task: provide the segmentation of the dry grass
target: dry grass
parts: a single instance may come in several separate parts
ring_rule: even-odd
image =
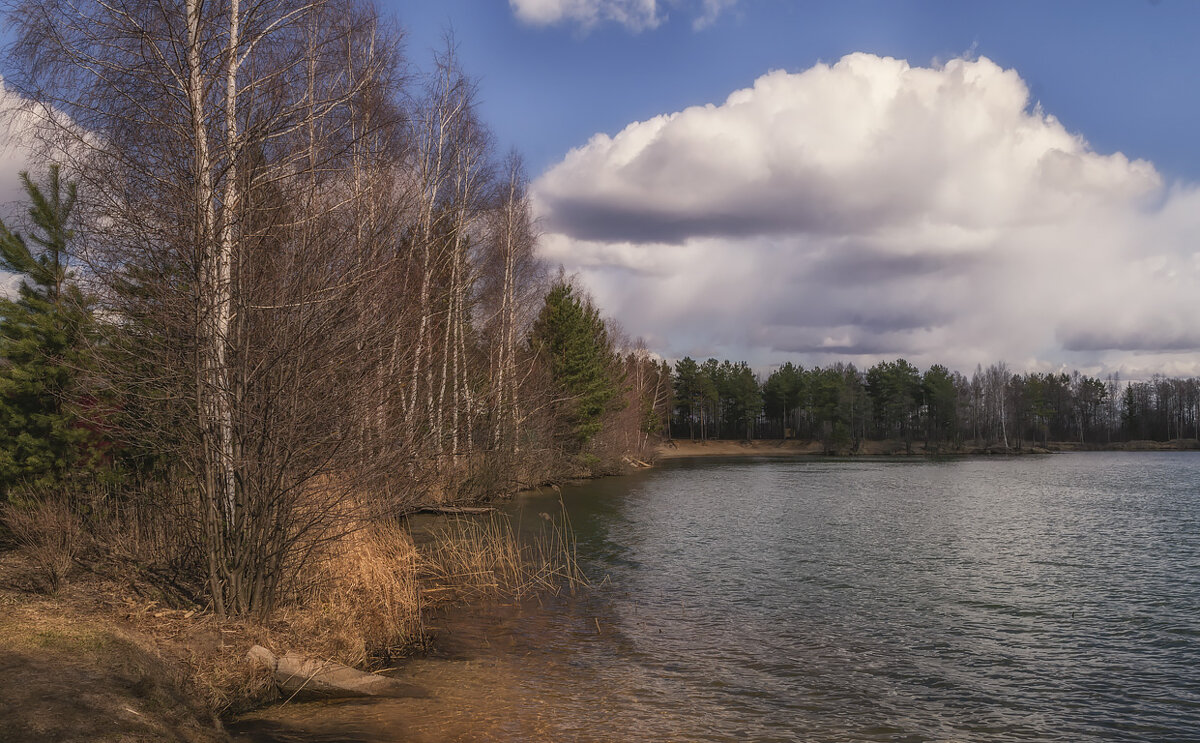
[[[559,594],[564,590],[572,591],[588,583],[578,564],[574,535],[564,510],[558,517],[542,512],[534,534],[522,534],[504,515],[454,518],[435,531],[429,545],[423,549],[426,594],[435,600],[449,599],[468,600],[491,597],[519,598],[537,593]]]
[[[95,658],[97,663],[123,664],[122,645],[113,645],[114,636],[133,638],[178,679],[170,680],[208,710],[222,714],[246,710],[274,699],[274,684],[264,670],[246,660],[247,649],[258,643],[277,653],[292,651],[361,668],[378,667],[424,645],[427,639],[422,614],[431,604],[563,593],[587,584],[577,565],[574,536],[564,513],[552,518],[548,513],[519,529],[502,515],[448,519],[418,549],[406,527],[391,520],[364,522],[317,550],[300,582],[305,588],[267,622],[240,622],[217,618],[206,607],[175,592],[154,589],[164,573],[137,567],[146,564],[170,565],[172,556],[161,543],[146,541],[131,545],[114,525],[93,535],[63,501],[45,500],[39,505],[4,510],[5,522],[24,549],[0,556],[0,648],[17,649],[34,657]],[[42,574],[48,587],[62,587],[53,597],[29,594],[28,574]],[[81,545],[98,538],[97,549],[80,556]],[[65,577],[75,557],[76,579],[66,585]],[[38,614],[69,619],[42,622]]]
[[[352,530],[328,547],[313,567],[309,590],[302,603],[281,611],[275,624],[285,629],[282,639],[307,654],[358,667],[388,661],[423,643],[422,602],[418,581],[419,556],[409,534],[393,522],[378,522]]]
[[[196,743],[227,740],[214,724],[211,711],[218,708],[189,671],[186,648],[161,626],[173,620],[153,616],[160,612],[148,611],[144,621],[130,621],[119,609],[102,601],[113,587],[84,574],[51,598],[0,585],[0,664],[5,666],[0,682],[0,740],[37,742],[190,740]],[[211,626],[203,620],[189,620],[185,640],[193,642],[198,629]],[[218,661],[220,653],[213,653],[203,662],[206,666]],[[159,625],[153,635],[141,631],[152,623]],[[18,559],[12,554],[0,557],[2,564]]]

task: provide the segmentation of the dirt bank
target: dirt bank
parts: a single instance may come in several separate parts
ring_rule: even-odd
[[[335,575],[266,621],[255,623],[220,619],[168,589],[165,580],[96,545],[71,561],[64,584],[53,594],[44,593],[46,567],[9,543],[0,545],[0,743],[38,743],[87,741],[219,743],[231,740],[217,716],[226,717],[280,699],[268,669],[247,660],[247,650],[261,644],[279,657],[292,651],[300,656],[368,668],[383,664],[392,669],[430,637],[423,611],[488,599],[546,596],[583,580],[574,561],[573,543],[549,520],[529,543],[498,519],[462,520],[458,513],[433,532],[419,555],[405,526],[377,526],[348,535],[338,556],[323,564]],[[375,651],[387,641],[388,656]]]
[[[43,596],[21,589],[23,566],[15,553],[0,553],[0,700],[0,743],[120,742],[183,741],[187,743],[222,743],[228,740],[218,720],[199,701],[187,682],[183,647],[169,649],[136,629],[135,622],[118,620],[121,613],[137,613],[137,607],[103,606],[104,601],[92,592],[97,586],[68,586],[55,596]],[[154,620],[173,621],[165,615]]]

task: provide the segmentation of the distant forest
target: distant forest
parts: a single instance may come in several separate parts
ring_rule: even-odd
[[[1200,379],[1157,376],[1148,381],[1122,381],[1116,373],[1102,379],[1073,373],[1015,373],[1002,363],[977,368],[970,377],[936,364],[923,372],[903,359],[879,363],[864,371],[845,363],[809,368],[786,362],[761,382],[746,362],[708,360],[700,364],[688,356],[675,364],[673,378],[674,404],[668,433],[675,438],[708,439],[788,438],[821,440],[829,450],[854,451],[862,440],[897,439],[934,448],[953,448],[967,443],[1022,448],[1061,440],[1097,445],[1137,440],[1168,440],[1200,437]]]

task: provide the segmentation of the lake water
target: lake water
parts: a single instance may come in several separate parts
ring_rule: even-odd
[[[1200,453],[1081,453],[1039,457],[953,460],[680,460],[644,473],[563,489],[562,501],[574,527],[583,569],[601,585],[569,599],[446,620],[441,655],[412,662],[403,675],[431,689],[431,699],[298,708],[287,722],[298,730],[319,730],[329,740],[852,741],[1200,741]],[[524,495],[512,505],[513,518],[530,523],[560,510],[557,493]]]

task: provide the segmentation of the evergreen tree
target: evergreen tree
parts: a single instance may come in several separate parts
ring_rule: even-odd
[[[685,356],[682,360],[678,361],[674,368],[674,394],[682,419],[686,421],[688,428],[689,438],[695,441],[695,430],[696,410],[700,403],[700,369],[696,361],[689,356]]]
[[[804,394],[804,386],[805,376],[803,367],[795,365],[791,362],[786,362],[769,376],[762,388],[764,411],[768,419],[780,421],[783,437],[796,436],[796,421],[793,414],[800,408]]]
[[[951,439],[955,436],[958,424],[958,397],[952,373],[943,365],[935,364],[923,374],[921,387],[925,402],[926,414],[926,445]]]
[[[881,436],[888,437],[898,432],[905,440],[906,448],[911,449],[912,429],[912,419],[919,409],[921,395],[921,377],[916,367],[903,359],[898,359],[894,362],[880,362],[867,371],[867,388],[872,400]]]
[[[747,441],[753,438],[754,426],[763,409],[763,399],[760,384],[753,371],[745,361],[732,366],[726,378],[728,389],[728,416],[732,429],[731,433],[736,434],[744,433],[744,437]]]
[[[551,377],[566,397],[565,412],[572,429],[572,437],[577,451],[601,430],[603,415],[618,392],[618,381],[614,372],[617,360],[604,321],[590,300],[576,296],[573,285],[561,280],[548,293],[541,311],[533,327],[531,345],[549,366]]]
[[[25,171],[19,175],[31,205],[29,213],[34,230],[26,238],[12,230],[0,219],[0,267],[16,274],[20,281],[17,299],[0,298],[0,468],[0,487],[7,491],[16,483],[53,484],[86,458],[91,432],[81,424],[70,403],[78,402],[76,384],[83,361],[83,343],[90,317],[85,297],[73,281],[68,247],[74,233],[68,225],[76,197],[75,183],[63,183],[58,166],[52,164],[46,184],[35,184]]]

